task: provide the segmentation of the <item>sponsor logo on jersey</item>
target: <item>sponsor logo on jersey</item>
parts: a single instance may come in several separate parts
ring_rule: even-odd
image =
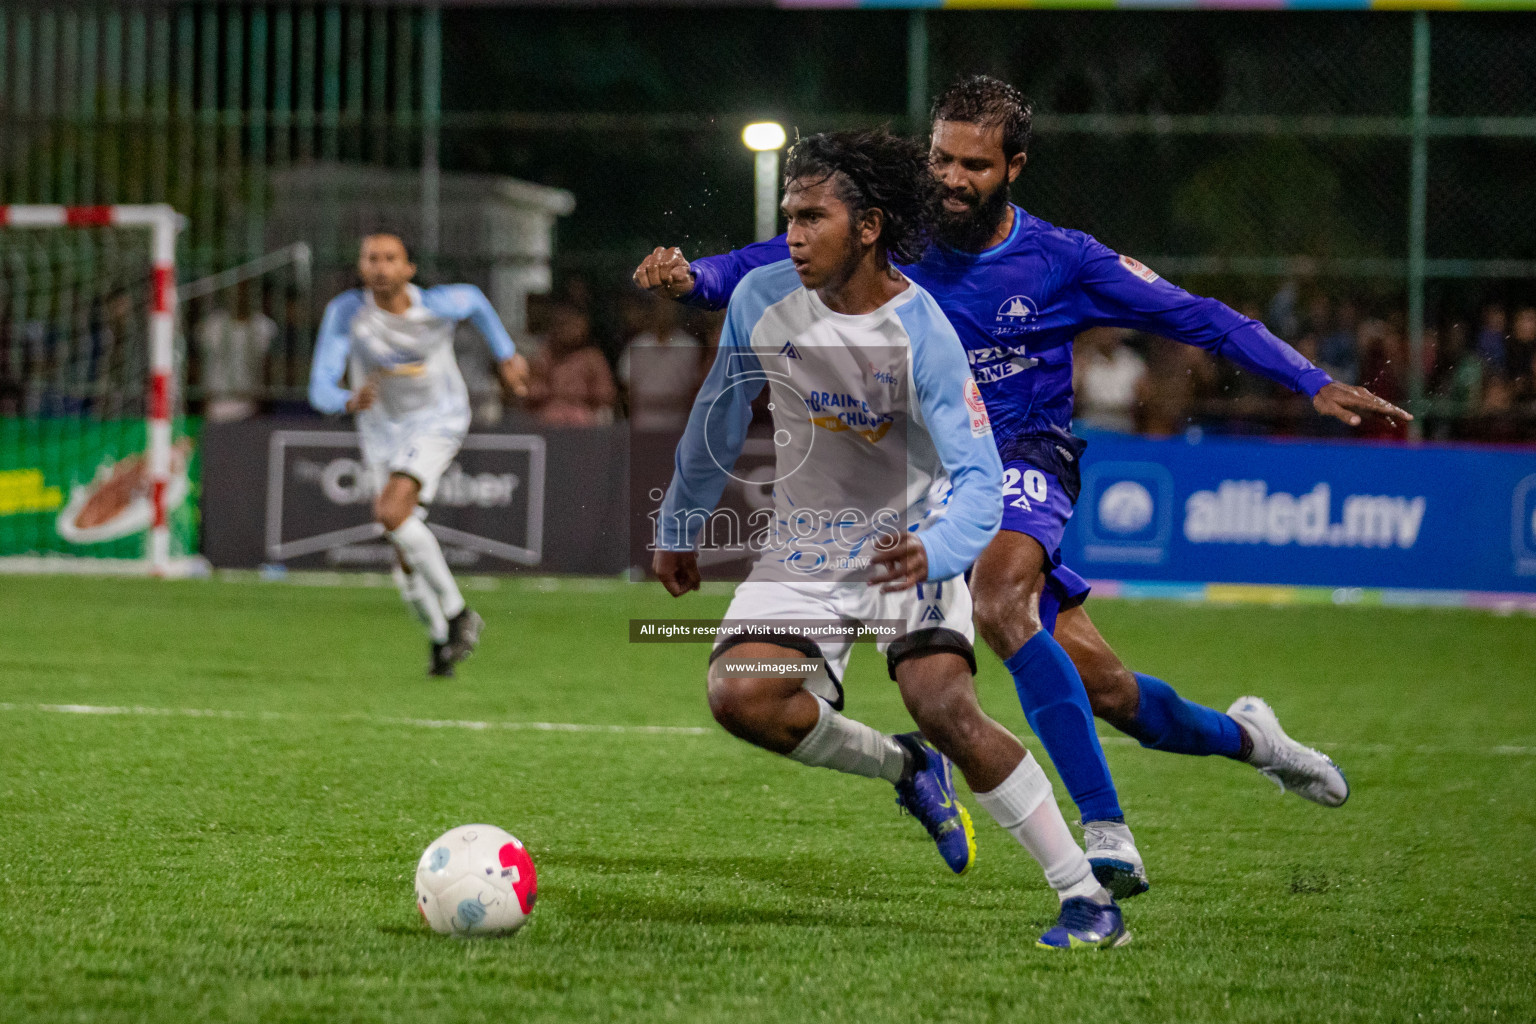
[[[1033,299],[1025,295],[1013,295],[1002,302],[997,311],[992,334],[999,339],[1029,332],[1038,329],[1033,323],[1038,317],[1038,309]]]
[[[967,358],[976,381],[991,384],[1020,373],[1039,364],[1039,360],[1028,356],[1010,347],[994,346],[994,347],[967,349]]]
[[[1127,255],[1119,255],[1119,261],[1122,266],[1134,275],[1148,283],[1152,283],[1159,279],[1159,275],[1137,260]]]
[[[1034,302],[1030,297],[1022,295],[1008,297],[999,308],[997,314],[997,320],[1024,320],[1031,319],[1038,315]]]
[[[971,432],[974,438],[991,434],[990,420],[979,389],[973,377],[967,376],[964,387],[964,399],[969,415]]]
[[[800,359],[798,352],[792,342],[786,342],[780,350],[778,354],[790,359]]]
[[[815,414],[810,417],[811,425],[833,432],[853,431],[871,443],[878,443],[889,431],[894,421],[894,414],[873,412],[867,401],[846,393],[813,390],[808,393],[805,399],[809,411]]]

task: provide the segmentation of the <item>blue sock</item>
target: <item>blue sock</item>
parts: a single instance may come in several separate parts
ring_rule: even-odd
[[[1141,695],[1135,720],[1123,729],[1145,747],[1158,750],[1199,756],[1217,754],[1235,758],[1239,756],[1243,737],[1242,730],[1230,716],[1182,698],[1165,681],[1135,672]]]
[[[1084,822],[1122,818],[1117,795],[1095,728],[1092,711],[1079,673],[1061,646],[1046,631],[1039,631],[1004,663],[1013,677],[1026,718],[1057,769]]]

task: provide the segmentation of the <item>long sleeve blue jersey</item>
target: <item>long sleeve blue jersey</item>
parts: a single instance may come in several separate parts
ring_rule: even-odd
[[[1000,448],[1017,437],[1069,428],[1073,409],[1072,339],[1088,327],[1110,326],[1142,330],[1205,349],[1292,390],[1314,396],[1332,378],[1256,321],[1213,299],[1196,296],[1168,282],[1132,258],[1119,255],[1084,232],[1056,227],[1013,205],[1013,225],[1007,240],[983,252],[970,255],[935,244],[904,273],[931,293],[959,335],[983,398]],[[789,247],[782,236],[729,253],[692,262],[696,285],[686,301],[709,309],[724,306],[741,277],[753,268],[787,258]]]

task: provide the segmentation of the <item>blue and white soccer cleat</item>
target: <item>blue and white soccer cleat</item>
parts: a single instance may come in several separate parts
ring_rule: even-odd
[[[1130,942],[1131,936],[1124,924],[1122,913],[1118,905],[1112,902],[1106,905],[1099,904],[1087,897],[1074,897],[1063,902],[1057,924],[1043,934],[1036,944],[1038,948],[1066,950],[1087,949],[1106,949],[1122,946]]]
[[[1282,792],[1290,792],[1310,801],[1329,807],[1341,807],[1349,797],[1349,786],[1341,770],[1328,756],[1293,739],[1284,732],[1273,709],[1259,697],[1248,696],[1237,699],[1226,712],[1246,731],[1252,742],[1252,752],[1248,761],[1262,774],[1278,785]]]
[[[896,784],[897,804],[921,823],[933,838],[941,856],[952,871],[959,875],[965,873],[974,861],[976,851],[972,819],[965,807],[956,800],[952,777],[952,766],[948,759],[925,741],[918,732],[894,736],[914,757],[915,770],[910,778]]]
[[[1145,867],[1130,830],[1123,822],[1096,821],[1082,823],[1085,851],[1095,877],[1118,901],[1146,892],[1150,887]]]

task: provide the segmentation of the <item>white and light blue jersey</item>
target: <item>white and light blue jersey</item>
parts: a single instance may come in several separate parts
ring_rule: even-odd
[[[659,517],[658,545],[665,550],[694,550],[748,437],[753,402],[767,388],[775,442],[772,528],[793,538],[793,545],[752,545],[763,551],[749,578],[786,579],[798,571],[823,581],[854,578],[866,568],[875,537],[893,526],[915,528],[927,554],[930,580],[944,580],[962,574],[999,530],[1002,468],[985,410],[957,335],[932,297],[915,283],[870,314],[838,314],[802,284],[791,262],[785,259],[747,273],[731,297],[718,356],[694,403]]]
[[[367,289],[356,289],[340,294],[327,305],[318,336],[309,383],[309,401],[319,412],[343,413],[354,389],[371,379],[378,388],[378,399],[371,408],[358,414],[359,428],[422,420],[462,426],[458,431],[467,430],[470,414],[467,390],[453,353],[453,336],[456,323],[467,319],[480,331],[499,361],[515,354],[514,344],[484,294],[474,285],[455,284],[423,289],[407,284],[411,306],[399,315],[380,309]],[[349,387],[340,384],[345,374]]]

